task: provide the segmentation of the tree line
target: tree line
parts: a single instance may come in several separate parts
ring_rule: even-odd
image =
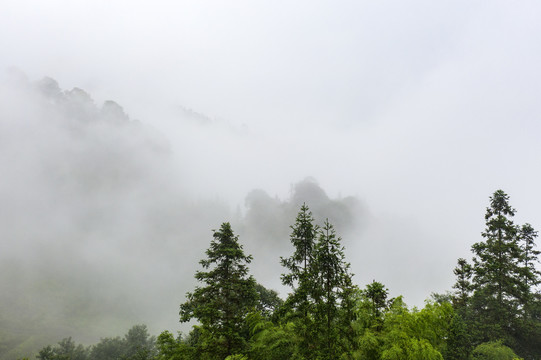
[[[224,223],[214,233],[205,258],[200,261],[202,269],[194,273],[199,285],[186,295],[186,301],[180,304],[180,322],[197,321],[188,334],[163,332],[156,338],[150,336],[143,324],[133,327],[124,338],[103,338],[98,344],[88,347],[76,346],[70,338],[62,340],[58,345],[44,347],[36,357],[41,360],[75,359],[79,360],[138,359],[166,360],[213,359],[243,360],[254,359],[367,359],[373,360],[431,359],[537,359],[541,357],[541,312],[540,274],[536,267],[539,252],[534,246],[538,233],[530,224],[518,225],[512,221],[516,211],[509,205],[509,196],[498,189],[490,198],[485,217],[486,226],[482,234],[482,240],[472,246],[472,260],[458,259],[453,290],[444,294],[433,294],[422,309],[408,308],[401,296],[389,299],[389,291],[382,283],[374,281],[361,289],[353,283],[350,265],[345,259],[345,250],[332,225],[327,219],[319,227],[306,204],[302,206],[291,228],[290,242],[293,248],[292,255],[279,259],[284,270],[280,279],[290,290],[286,298],[282,300],[276,292],[259,284],[248,272],[252,257],[244,253],[243,248],[229,223]]]

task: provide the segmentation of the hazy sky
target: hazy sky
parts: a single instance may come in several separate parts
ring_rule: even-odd
[[[247,1],[45,1],[3,0],[0,4],[0,68],[18,67],[33,81],[48,75],[57,80],[63,89],[82,88],[99,104],[108,99],[116,100],[130,116],[154,127],[167,137],[185,172],[183,186],[197,197],[220,198],[234,206],[244,204],[244,196],[255,187],[287,200],[292,184],[312,175],[331,197],[356,195],[366,206],[372,218],[361,235],[348,241],[347,256],[361,285],[375,278],[389,285],[393,294],[404,293],[408,303],[420,303],[431,291],[449,290],[453,282],[452,270],[458,257],[469,257],[470,246],[481,239],[484,211],[491,193],[500,187],[510,195],[519,223],[528,222],[541,230],[541,171],[540,166],[541,146],[541,4],[537,1]],[[182,107],[203,114],[213,121],[198,130],[179,115]],[[362,265],[376,258],[379,268]]]

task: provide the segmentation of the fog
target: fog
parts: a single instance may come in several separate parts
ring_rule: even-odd
[[[216,193],[212,182],[236,176],[223,163],[203,176],[193,173],[198,166],[211,166],[205,150],[189,142],[203,133],[218,141],[223,135],[245,142],[246,134],[214,132],[213,121],[189,111],[181,111],[179,119],[184,122],[185,154],[176,155],[165,136],[157,130],[129,117],[120,105],[110,100],[99,105],[82,89],[63,90],[55,80],[48,77],[32,82],[20,71],[12,69],[7,73],[1,88],[2,108],[2,203],[0,207],[2,235],[1,266],[2,331],[18,340],[25,336],[38,338],[33,342],[43,345],[73,334],[79,341],[92,342],[102,337],[121,334],[134,323],[146,323],[155,334],[166,329],[188,331],[190,327],[178,325],[178,308],[186,293],[196,285],[193,276],[212,237],[212,230],[225,221],[232,222],[248,253],[254,255],[253,273],[259,282],[281,291],[279,257],[289,255],[289,229],[301,204],[309,203],[320,222],[328,217],[342,233],[353,232],[362,221],[363,204],[354,197],[331,199],[314,179],[308,178],[291,185],[291,191],[287,198],[272,197],[260,189],[251,190],[237,205]],[[193,194],[193,177],[207,180],[208,193]]]
[[[302,202],[310,206],[319,224],[328,216],[342,238],[356,283],[363,286],[374,279],[384,283],[393,296],[404,295],[408,304],[420,306],[432,292],[450,291],[457,257],[470,257],[470,246],[479,239],[489,195],[499,187],[508,193],[517,212],[516,221],[541,229],[540,141],[541,50],[538,39],[540,5],[535,2],[402,2],[236,2],[199,1],[148,5],[138,1],[48,2],[7,0],[0,7],[1,86],[0,91],[0,321],[2,334],[35,334],[35,346],[72,335],[76,340],[90,342],[104,336],[120,335],[134,323],[147,323],[152,333],[189,329],[178,323],[178,306],[195,284],[193,276],[216,227],[229,220],[247,251],[255,256],[250,269],[258,281],[287,295],[279,280],[279,257],[290,254],[289,229]]]

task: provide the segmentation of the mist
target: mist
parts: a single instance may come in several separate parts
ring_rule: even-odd
[[[385,284],[393,296],[404,295],[407,304],[420,306],[431,293],[450,291],[457,257],[470,257],[470,245],[479,240],[489,196],[499,187],[508,193],[517,212],[516,221],[541,229],[539,157],[541,153],[539,98],[541,94],[541,49],[538,42],[540,6],[536,2],[483,4],[467,2],[448,4],[423,1],[378,3],[354,2],[237,2],[232,6],[208,0],[151,6],[139,2],[45,3],[29,1],[4,1],[0,15],[1,80],[0,95],[0,331],[11,336],[33,336],[34,349],[69,335],[84,343],[124,333],[134,323],[146,323],[152,333],[190,329],[178,323],[178,306],[195,285],[194,275],[216,228],[229,220],[247,251],[255,257],[250,268],[259,283],[287,295],[279,280],[279,257],[290,255],[289,229],[301,204],[307,203],[320,225],[328,217],[343,240],[356,284],[361,287],[375,279]]]
[[[292,185],[289,199],[272,198],[263,190],[252,190],[246,195],[244,203],[236,206],[212,194],[194,196],[184,179],[193,176],[180,157],[173,152],[166,137],[155,129],[130,118],[118,103],[106,100],[100,107],[83,89],[62,90],[54,79],[46,77],[37,81],[30,81],[20,71],[10,70],[2,86],[2,187],[1,226],[2,230],[1,273],[3,328],[27,336],[36,335],[38,345],[71,335],[88,342],[95,341],[100,337],[120,334],[133,323],[146,323],[155,334],[165,329],[188,331],[188,325],[181,327],[178,322],[178,307],[186,292],[196,286],[193,276],[212,236],[212,230],[225,221],[232,222],[245,243],[246,251],[255,256],[253,274],[266,286],[279,289],[279,257],[289,252],[289,225],[293,223],[300,204],[309,203],[320,220],[328,218],[340,231],[352,231],[363,209],[359,201],[351,197],[331,200],[313,179],[306,179]],[[205,124],[196,123],[197,130],[186,125],[190,137],[208,130]],[[182,121],[190,122],[194,114],[186,113]],[[224,168],[223,177],[230,176]]]

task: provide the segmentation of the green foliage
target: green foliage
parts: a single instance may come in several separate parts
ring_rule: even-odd
[[[466,327],[466,331],[455,328],[455,337],[450,339],[453,344],[454,352],[465,353],[474,346],[486,342],[502,340],[504,344],[511,346],[528,357],[535,358],[541,356],[541,348],[531,341],[538,334],[539,322],[541,318],[537,318],[537,297],[533,289],[540,283],[539,272],[535,267],[539,253],[535,248],[535,240],[538,234],[529,223],[519,227],[512,221],[516,212],[509,203],[509,196],[501,190],[497,190],[490,198],[490,204],[485,213],[486,228],[482,233],[483,241],[476,243],[472,246],[473,257],[473,266],[469,265],[466,260],[460,259],[454,272],[457,277],[453,302],[460,317],[462,325]]]
[[[236,355],[231,355],[225,358],[225,360],[248,360],[248,359],[245,355],[239,354],[234,354]]]
[[[441,353],[434,349],[430,343],[424,339],[419,339],[408,337],[395,338],[395,342],[387,349],[382,352],[381,360],[401,360],[412,359],[435,360],[443,360]]]
[[[62,340],[55,346],[53,347],[49,345],[43,348],[38,354],[37,359],[42,360],[86,360],[88,357],[88,351],[81,345],[76,345],[73,340],[69,337]]]
[[[472,360],[509,360],[518,359],[518,357],[511,348],[504,345],[500,342],[487,342],[479,345],[473,350],[472,355]]]
[[[149,335],[146,325],[134,325],[125,336],[123,341],[125,350],[124,351],[123,359],[128,360],[143,360],[152,359],[155,354],[155,338]]]
[[[381,358],[382,344],[383,340],[380,334],[369,328],[364,328],[362,333],[358,336],[356,350],[354,350],[353,355],[355,359],[377,360]]]
[[[275,290],[271,290],[267,289],[261,284],[256,284],[255,287],[258,296],[258,300],[256,306],[256,310],[257,310],[266,317],[269,318],[273,315],[275,311],[283,305],[283,301]]]
[[[311,294],[315,280],[311,269],[313,260],[313,256],[318,228],[314,223],[312,215],[305,203],[301,208],[293,226],[291,226],[292,232],[290,238],[291,242],[294,247],[294,253],[288,258],[281,257],[281,263],[289,272],[281,275],[281,279],[283,284],[292,288],[293,292],[288,297],[284,309],[291,310],[299,316],[306,317],[310,310]]]
[[[125,355],[125,345],[123,340],[119,336],[114,338],[104,338],[100,340],[100,342],[92,347],[89,356],[89,360],[115,360],[120,358]]]
[[[472,265],[468,264],[467,259],[459,258],[457,262],[457,266],[453,271],[457,279],[456,283],[452,287],[457,290],[454,299],[454,304],[457,309],[464,310],[469,304],[471,293],[473,289],[471,279],[473,272]]]
[[[447,346],[444,354],[446,360],[459,360],[468,359],[472,349],[471,343],[472,337],[468,331],[466,323],[458,313],[455,313],[451,320],[449,327],[449,332],[447,342]]]
[[[333,226],[326,220],[319,232],[319,237],[314,252],[314,262],[312,270],[318,280],[312,290],[315,301],[314,315],[315,326],[318,336],[318,348],[319,356],[324,359],[337,359],[349,346],[342,341],[341,330],[348,327],[353,319],[352,310],[344,307],[345,305],[353,306],[349,298],[352,294],[351,276],[348,271],[350,266],[345,260],[344,248],[340,244],[341,239],[336,236]]]
[[[281,258],[281,264],[290,272],[281,276],[283,284],[295,288],[295,285],[302,286],[306,276],[308,275],[313,255],[318,228],[314,223],[314,219],[307,206],[303,204],[298,214],[294,225],[291,226],[292,232],[290,238],[292,244],[295,250],[291,257],[287,258]]]
[[[386,289],[379,283],[372,282],[362,293],[358,303],[358,312],[355,329],[358,334],[356,350],[352,353],[355,359],[377,360],[382,359],[443,359],[442,355],[446,350],[446,340],[449,336],[450,322],[454,315],[453,309],[450,303],[427,302],[422,310],[409,310],[400,297],[385,305],[377,312],[374,307],[372,298],[376,295],[381,298],[386,294]]]
[[[295,357],[307,359],[334,359],[351,350],[354,338],[352,323],[355,315],[353,296],[355,288],[352,284],[349,272],[349,264],[345,262],[344,248],[340,245],[340,239],[336,235],[333,227],[327,220],[322,229],[313,224],[314,220],[307,206],[303,205],[298,214],[295,223],[292,227],[291,242],[294,247],[294,252],[288,259],[281,258],[281,263],[288,271],[281,276],[283,284],[293,288],[281,309],[282,318],[287,322],[292,321],[296,335]]]
[[[424,308],[420,311],[414,310],[409,312],[400,299],[394,302],[389,311],[386,317],[383,331],[384,335],[384,346],[390,346],[390,349],[396,349],[390,352],[394,354],[398,346],[404,353],[419,354],[419,358],[437,358],[436,353],[440,354],[446,350],[446,344],[445,339],[448,338],[449,326],[454,313],[452,307],[449,303],[435,303],[427,302]]]
[[[193,348],[187,344],[183,342],[180,336],[178,338],[174,338],[172,334],[168,331],[163,331],[158,337],[156,343],[158,353],[155,360],[178,360],[193,359]]]
[[[180,319],[184,322],[194,318],[199,321],[186,338],[175,337],[168,331],[162,332],[156,340],[148,334],[146,326],[137,324],[123,337],[101,339],[99,343],[86,349],[67,338],[55,345],[44,347],[36,358],[43,360],[225,360],[337,359],[390,360],[444,360],[518,359],[516,353],[528,360],[541,356],[541,294],[534,290],[540,282],[536,265],[539,251],[535,250],[536,231],[529,224],[519,227],[511,221],[515,211],[509,204],[507,195],[498,189],[493,195],[485,217],[487,226],[482,234],[484,240],[473,245],[473,265],[460,258],[454,272],[457,279],[453,292],[433,296],[421,309],[408,309],[401,297],[388,299],[389,290],[382,284],[374,281],[361,290],[354,286],[341,240],[327,220],[321,229],[313,224],[314,220],[307,206],[303,204],[292,228],[291,241],[295,249],[289,258],[280,258],[287,272],[281,276],[282,283],[293,289],[284,303],[275,291],[266,289],[249,276],[248,265],[252,258],[245,255],[229,223],[224,223],[214,235],[204,260],[199,261],[204,269],[194,275],[201,285],[187,295],[187,301],[180,305]]]
[[[541,274],[537,269],[535,265],[538,263],[538,256],[541,252],[535,249],[535,241],[538,236],[538,233],[530,224],[526,223],[519,229],[518,234],[519,245],[522,255],[520,261],[522,280],[523,284],[528,288],[527,298],[521,300],[527,304],[531,299],[530,287],[531,288],[540,284],[539,274]]]
[[[367,285],[365,290],[361,292],[363,300],[366,300],[365,304],[368,308],[371,320],[373,321],[372,326],[374,326],[377,331],[380,331],[383,320],[382,316],[384,311],[388,308],[388,303],[387,299],[388,295],[388,290],[382,283],[376,282],[375,279],[372,283]]]
[[[291,322],[282,324],[275,324],[265,318],[258,312],[253,312],[248,317],[248,321],[251,337],[251,345],[249,354],[251,359],[271,360],[289,359],[293,357],[295,352],[295,345],[296,335],[294,331],[294,327]]]
[[[258,296],[255,289],[256,283],[252,276],[248,276],[248,265],[253,257],[245,255],[229,223],[223,223],[219,231],[214,231],[213,239],[208,250],[206,251],[207,259],[201,260],[200,264],[208,271],[200,271],[196,272],[195,278],[206,286],[196,288],[193,293],[187,293],[187,301],[180,306],[180,318],[183,323],[195,317],[201,324],[199,350],[203,357],[212,354],[218,358],[224,358],[230,355],[241,353],[246,350],[247,335],[244,331],[245,319],[246,315],[256,304]]]
[[[522,299],[527,292],[527,288],[521,280],[522,274],[519,263],[522,256],[517,237],[517,228],[512,221],[515,211],[510,205],[508,195],[498,189],[490,199],[490,205],[487,209],[485,217],[486,227],[482,235],[485,241],[476,243],[471,247],[474,253],[473,282],[475,289],[473,297],[473,306],[478,318],[484,322],[483,331],[485,339],[508,337],[511,326],[519,315]]]
[[[315,306],[314,299],[314,291],[317,286],[317,279],[313,270],[314,252],[318,228],[314,223],[312,214],[304,203],[296,218],[295,224],[291,226],[292,232],[290,238],[291,242],[294,247],[294,253],[288,258],[281,258],[281,263],[288,271],[281,276],[282,283],[287,286],[291,287],[293,291],[288,296],[284,304],[280,310],[284,318],[289,320],[293,320],[296,333],[299,334],[299,340],[297,344],[297,352],[302,358],[310,359],[314,357],[314,348],[318,342],[314,334],[314,320],[313,315]]]
[[[80,344],[76,345],[74,341],[70,337],[62,340],[55,346],[48,345],[40,350],[37,359],[44,360],[145,360],[153,359],[156,353],[155,348],[155,339],[148,334],[146,325],[134,325],[122,339],[119,337],[101,339],[99,343],[87,348]]]

